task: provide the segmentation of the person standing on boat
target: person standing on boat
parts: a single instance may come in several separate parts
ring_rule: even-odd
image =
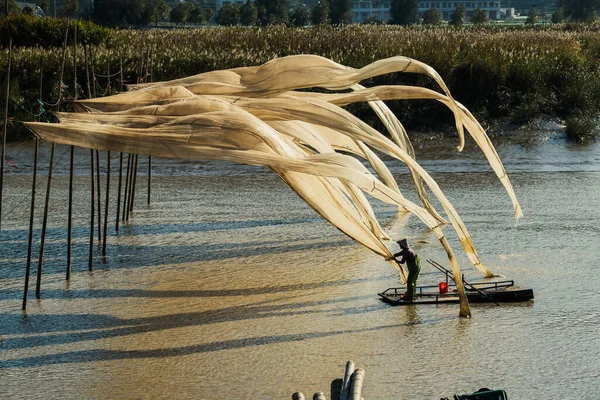
[[[410,247],[406,238],[397,241],[401,249],[399,253],[394,254],[394,258],[401,257],[398,261],[401,265],[406,263],[408,270],[407,287],[407,291],[403,297],[403,301],[412,301],[416,294],[416,284],[420,269],[420,258]]]

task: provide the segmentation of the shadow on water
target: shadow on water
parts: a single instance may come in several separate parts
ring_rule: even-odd
[[[120,244],[108,245],[108,263],[99,262],[101,257],[96,257],[93,270],[129,269],[145,267],[223,260],[223,261],[254,256],[281,254],[288,252],[335,248],[351,244],[351,240],[340,237],[340,240],[323,242],[299,243],[293,243],[288,240],[270,241],[260,240],[241,243],[223,243],[215,244],[199,243],[195,245],[174,245],[170,243],[165,245],[126,245]],[[25,260],[23,256],[27,250],[27,242],[12,245],[12,252],[20,258],[4,262],[0,272],[0,278],[5,279],[19,278],[23,276],[25,267]],[[46,245],[44,269],[47,273],[59,272],[64,270],[66,249],[63,243],[50,243]],[[88,243],[74,243],[73,271],[87,269],[88,253]],[[33,252],[35,265],[37,265],[37,248]],[[148,250],[152,250],[152,257],[147,257]],[[94,252],[98,256],[99,248],[95,246]]]
[[[172,348],[165,348],[145,350],[116,350],[94,349],[18,359],[0,362],[0,368],[15,368],[38,367],[47,365],[85,363],[91,362],[128,359],[162,358],[173,357],[250,347],[281,343],[294,342],[343,335],[375,331],[405,326],[408,324],[401,324],[386,325],[374,327],[323,332],[315,332],[266,336],[229,340]]]
[[[281,298],[272,300],[211,310],[127,319],[123,319],[107,315],[84,315],[62,314],[31,316],[23,315],[0,315],[0,323],[4,330],[9,326],[12,332],[2,332],[3,335],[21,334],[27,337],[9,337],[0,342],[0,347],[4,349],[15,349],[38,348],[42,346],[52,346],[128,336],[186,327],[197,326],[257,319],[323,313],[351,313],[376,311],[379,307],[368,307],[344,306],[345,303],[361,300],[369,296],[355,296],[342,299],[334,299],[315,301],[297,301],[286,304],[273,304],[282,300]],[[338,335],[365,332],[410,325],[415,321],[358,329],[339,330],[327,332],[315,332],[265,336],[212,342],[180,347],[145,350],[102,350],[98,349],[75,351],[65,353],[15,359],[0,362],[0,368],[15,368],[32,367],[65,363],[77,363],[121,359],[170,357],[246,347],[305,340]],[[307,310],[306,307],[316,307],[325,305],[336,305],[332,310],[323,309]],[[42,336],[28,336],[37,333],[50,333]]]
[[[183,223],[171,224],[153,224],[149,226],[130,223],[123,224],[121,228],[124,232],[126,236],[131,234],[140,235],[159,235],[179,233],[179,234],[190,233],[220,231],[224,231],[285,225],[295,225],[305,223],[321,222],[321,218],[313,218],[278,219],[270,220],[231,221],[205,222],[187,224]],[[3,229],[2,234],[3,241],[14,241],[27,240],[28,234],[28,229]],[[47,237],[65,239],[67,236],[66,226],[58,228],[49,227],[47,230]],[[79,238],[85,238],[89,237],[89,227],[73,227],[72,231],[74,239]],[[110,226],[111,234],[114,235],[114,227]],[[39,236],[39,228],[36,235]]]
[[[150,299],[165,298],[188,298],[231,297],[236,296],[240,297],[260,295],[280,293],[288,293],[292,291],[320,289],[360,283],[386,280],[386,277],[379,277],[375,278],[364,278],[318,282],[278,286],[270,286],[251,288],[208,290],[151,290],[129,289],[117,289],[97,290],[93,289],[77,290],[63,289],[43,290],[41,297],[45,299],[75,299],[80,298],[87,299],[110,298],[146,298]],[[21,299],[22,295],[22,290],[0,290],[0,299]],[[3,327],[0,332],[6,334]]]

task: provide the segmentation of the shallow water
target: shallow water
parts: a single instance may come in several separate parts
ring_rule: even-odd
[[[519,221],[514,220],[508,198],[478,151],[470,147],[457,155],[455,138],[424,138],[416,143],[418,160],[432,173],[465,220],[481,256],[491,270],[535,290],[535,302],[513,305],[472,305],[473,319],[459,319],[457,305],[390,307],[378,301],[377,292],[399,285],[399,278],[391,266],[322,220],[274,175],[265,169],[214,162],[195,163],[153,160],[152,204],[146,205],[146,158],[141,156],[136,207],[129,222],[116,235],[114,227],[118,156],[113,156],[110,217],[107,260],[103,262],[96,244],[93,272],[87,269],[89,228],[89,151],[78,149],[76,161],[73,266],[71,282],[65,281],[68,150],[57,146],[57,166],[52,191],[41,300],[34,299],[36,261],[34,264],[27,313],[20,312],[26,254],[32,144],[9,144],[7,172],[0,241],[0,398],[154,398],[255,399],[288,398],[295,391],[328,393],[331,380],[342,376],[345,362],[351,359],[367,371],[363,393],[366,399],[436,399],[485,387],[504,388],[512,399],[595,399],[600,379],[600,305],[598,261],[600,178],[600,146],[568,144],[559,131],[547,130],[534,133],[509,133],[494,138],[526,215]],[[444,253],[432,234],[415,218],[398,215],[393,207],[374,201],[375,210],[385,229],[394,237],[408,237],[421,257],[445,262]],[[37,260],[49,145],[41,148],[34,255]],[[468,279],[480,278],[460,251],[457,240],[452,241]],[[389,163],[406,193],[411,186],[405,168]],[[436,284],[441,277],[424,264],[419,283]]]

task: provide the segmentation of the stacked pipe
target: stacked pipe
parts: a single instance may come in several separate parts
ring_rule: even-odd
[[[361,368],[355,368],[355,365],[353,361],[347,361],[344,377],[335,379],[331,382],[330,393],[330,400],[364,400],[362,396],[362,387],[365,374],[365,370]],[[306,398],[302,392],[295,392],[292,396],[292,400],[306,400]],[[326,400],[325,394],[322,392],[318,392],[313,395],[313,400]]]

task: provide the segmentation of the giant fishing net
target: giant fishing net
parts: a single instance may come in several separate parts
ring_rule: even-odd
[[[442,229],[449,222],[456,232],[468,259],[486,276],[493,276],[479,258],[467,228],[436,182],[415,160],[415,153],[404,127],[383,101],[390,100],[432,99],[446,105],[454,115],[459,141],[458,151],[463,149],[465,131],[474,139],[509,194],[517,218],[523,214],[500,159],[483,128],[466,108],[454,99],[438,73],[426,64],[404,57],[394,57],[377,61],[360,69],[354,69],[315,55],[299,55],[274,59],[260,66],[214,71],[176,80],[131,86],[129,91],[112,96],[75,101],[75,113],[57,113],[60,123],[25,123],[39,138],[51,142],[93,149],[140,154],[167,158],[201,160],[222,160],[270,168],[320,215],[357,242],[383,257],[399,270],[404,282],[405,273],[383,241],[389,238],[381,227],[365,194],[414,214],[434,232],[446,251],[461,300],[460,315],[469,316],[470,310],[462,283],[459,265]],[[359,83],[368,78],[396,72],[424,74],[439,84],[440,92],[416,86],[379,86],[366,88]],[[416,204],[404,197],[390,171],[375,151],[405,163],[410,170],[421,204]],[[341,107],[355,102],[367,102],[387,129],[388,135],[384,135]],[[435,195],[446,217],[436,210],[427,195],[426,187]],[[317,87],[320,91],[299,91]]]

